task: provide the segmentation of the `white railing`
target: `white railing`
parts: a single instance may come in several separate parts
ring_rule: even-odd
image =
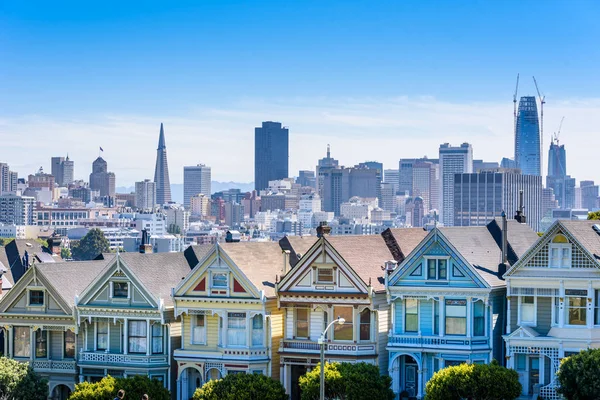
[[[481,338],[454,337],[448,336],[441,337],[439,336],[426,336],[404,335],[390,335],[388,339],[388,346],[428,347],[429,346],[437,347],[460,348],[489,347],[489,339],[485,337]]]
[[[371,342],[361,343],[335,342],[328,342],[325,346],[326,353],[335,354],[376,354],[376,344]],[[320,353],[320,346],[316,341],[300,340],[293,340],[285,339],[282,343],[282,347],[284,351],[287,349],[294,351],[300,351],[310,353]]]
[[[38,371],[58,371],[71,372],[75,373],[76,371],[75,360],[71,361],[43,360],[35,360],[32,364],[34,370]]]
[[[84,352],[79,354],[79,362],[81,363],[124,364],[163,364],[168,362],[166,355],[152,355],[148,356],[144,355],[118,354],[88,352]]]

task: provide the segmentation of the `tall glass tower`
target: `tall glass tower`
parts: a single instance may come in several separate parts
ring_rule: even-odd
[[[517,118],[515,137],[515,159],[516,167],[521,169],[523,175],[541,175],[540,138],[540,131],[536,100],[534,96],[525,96],[520,99]]]

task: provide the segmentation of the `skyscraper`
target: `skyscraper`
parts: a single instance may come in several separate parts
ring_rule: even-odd
[[[440,206],[441,219],[445,226],[453,226],[454,220],[454,197],[453,193],[454,187],[454,174],[473,173],[473,154],[472,147],[469,143],[464,143],[457,147],[453,147],[446,143],[439,146],[439,162],[440,166],[439,175],[439,179],[441,184],[440,197]]]
[[[425,161],[419,161],[414,164],[412,169],[413,173],[413,185],[412,192],[414,197],[418,196],[422,198],[424,212],[427,213],[431,210],[435,209],[439,209],[439,180],[438,165]]]
[[[399,184],[400,178],[398,169],[387,169],[385,170],[384,171],[384,183],[388,183],[392,185],[393,187],[393,194],[395,195],[398,193],[399,189]]]
[[[63,157],[51,157],[51,175],[53,175],[55,179],[55,181],[60,187],[62,184],[62,178],[63,174],[62,169],[62,164],[65,160],[65,158]]]
[[[137,208],[142,210],[153,209],[157,203],[156,202],[156,184],[148,179],[143,180],[145,181],[135,182],[135,205]]]
[[[520,99],[518,110],[515,137],[515,159],[516,167],[520,169],[524,175],[541,175],[540,138],[540,134],[539,123],[536,100],[535,96],[525,96]]]
[[[62,162],[62,173],[60,186],[67,186],[72,183],[73,183],[74,179],[74,163],[71,159],[70,161],[68,154],[67,155],[66,159]]]
[[[156,184],[156,200],[157,204],[162,205],[171,202],[171,194],[166,147],[163,125],[161,122],[155,170],[154,181]]]
[[[211,194],[211,168],[203,164],[199,164],[195,166],[184,166],[184,205],[186,208],[190,208],[191,198],[199,194],[203,194],[209,198]]]
[[[98,191],[101,197],[114,197],[115,193],[115,174],[111,172],[108,172],[107,163],[102,157],[98,157],[92,164],[92,172],[89,177],[90,189]]]
[[[548,173],[546,177],[546,187],[553,189],[556,201],[557,200],[560,208],[574,208],[575,202],[575,178],[571,178],[567,173],[566,164],[566,150],[564,145],[559,145],[559,143],[553,139],[550,145],[548,156]]]
[[[594,181],[581,181],[580,183],[582,203],[582,208],[587,210],[592,211],[598,208],[598,204],[599,186],[594,184]]]
[[[282,124],[278,122],[267,121],[262,123],[262,127],[255,128],[255,190],[259,191],[266,189],[269,185],[269,181],[282,179],[288,177],[289,147],[289,132],[288,128],[282,127]]]
[[[316,176],[315,174],[316,182],[316,186],[317,192],[322,199],[324,195],[323,190],[323,171],[332,168],[336,168],[340,165],[338,161],[330,156],[330,145],[327,145],[327,150],[326,157],[319,159],[316,169]]]

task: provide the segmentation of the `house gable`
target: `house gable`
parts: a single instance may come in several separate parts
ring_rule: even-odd
[[[221,297],[238,298],[260,298],[260,291],[251,283],[240,269],[219,245],[217,244],[198,264],[174,290],[174,297],[213,297],[217,298]]]
[[[413,251],[404,261],[390,276],[388,280],[388,286],[417,287],[445,287],[468,288],[487,288],[487,284],[471,265],[455,250],[441,232],[433,230]],[[435,276],[429,277],[429,266],[432,262],[432,271]]]
[[[122,259],[117,255],[111,265],[84,290],[78,300],[78,306],[96,306],[120,308],[159,308],[159,302],[143,285]]]
[[[278,292],[317,292],[352,293],[368,293],[368,287],[328,241],[323,237],[316,242],[300,260],[291,271],[286,274],[278,286]]]
[[[563,274],[567,271],[573,271],[573,273],[584,270],[596,272],[600,272],[600,265],[593,254],[592,254],[581,244],[577,240],[558,220],[524,255],[504,276],[518,276],[523,273],[527,273],[529,277],[532,271],[538,271],[541,276],[546,276],[550,273],[556,273],[556,271]]]

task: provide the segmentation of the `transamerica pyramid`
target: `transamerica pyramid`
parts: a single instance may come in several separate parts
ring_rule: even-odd
[[[171,202],[171,193],[169,175],[168,169],[167,156],[163,125],[161,122],[156,162],[154,181],[156,185],[156,200],[157,204],[162,205]]]

